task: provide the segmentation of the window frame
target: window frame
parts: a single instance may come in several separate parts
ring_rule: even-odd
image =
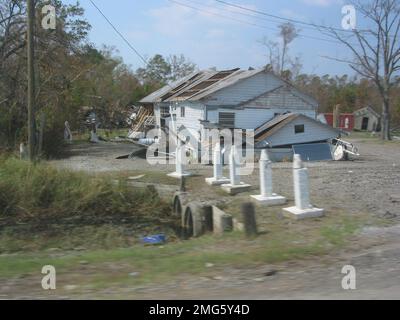
[[[218,112],[218,123],[221,125],[231,128],[235,128],[236,116],[235,112]],[[221,122],[221,115],[227,115],[232,116],[232,122],[227,124]]]
[[[303,124],[298,124],[294,126],[294,133],[297,134],[305,133],[305,125]],[[300,131],[298,130],[299,126],[301,128]]]

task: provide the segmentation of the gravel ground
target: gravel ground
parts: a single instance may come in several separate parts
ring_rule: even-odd
[[[358,146],[361,156],[353,161],[308,163],[310,178],[312,202],[328,210],[339,210],[357,213],[361,212],[380,217],[390,222],[394,226],[383,228],[374,227],[366,229],[359,235],[353,245],[325,257],[250,268],[234,269],[236,268],[216,269],[213,276],[207,277],[184,275],[165,284],[136,287],[110,288],[102,291],[82,290],[78,294],[73,287],[65,288],[62,295],[55,294],[47,295],[41,291],[24,295],[23,291],[28,292],[19,279],[0,284],[0,298],[28,298],[32,295],[36,298],[85,298],[184,299],[400,299],[400,225],[396,225],[400,219],[400,144],[382,144],[370,141],[353,140],[351,141]],[[159,171],[163,173],[174,171],[172,165],[151,166],[141,158],[117,160],[117,156],[129,153],[137,147],[130,144],[114,143],[104,143],[97,145],[74,145],[70,147],[71,157],[50,162],[57,167],[94,172],[116,171]],[[292,201],[292,179],[290,163],[275,163],[273,167],[275,191],[286,196]],[[343,290],[341,286],[342,274],[342,267],[348,264],[355,266],[357,273],[357,290]],[[197,183],[188,187],[200,198],[209,199],[221,198],[221,195],[210,191],[210,187]],[[190,170],[201,176],[198,181],[212,174],[211,166],[190,166]],[[253,185],[253,192],[258,189],[258,169],[252,175],[242,178]],[[236,197],[226,197],[227,201]]]
[[[361,156],[353,161],[327,162],[319,162],[305,163],[309,170],[311,198],[314,204],[330,210],[338,208],[350,212],[364,212],[390,219],[400,220],[400,144],[381,144],[348,139],[357,145]],[[150,165],[145,159],[138,157],[134,159],[115,159],[119,156],[128,154],[138,149],[137,145],[122,143],[102,143],[97,145],[91,144],[74,145],[70,147],[70,157],[62,160],[51,161],[50,163],[60,168],[93,172],[113,172],[134,170],[136,172],[155,172],[166,173],[174,171],[174,165]],[[286,196],[289,200],[293,200],[292,173],[292,163],[274,163],[273,168],[274,190],[278,193]],[[220,199],[221,195],[211,191],[205,183],[197,183],[202,181],[203,177],[212,176],[212,166],[191,165],[187,168],[197,175],[202,177],[196,180],[190,191],[196,193],[197,197],[205,200]],[[243,176],[242,180],[249,183],[253,186],[252,193],[257,192],[259,184],[258,170],[258,164],[255,164],[255,169],[251,175]],[[224,168],[227,176],[229,168]],[[226,197],[228,202],[233,197]]]

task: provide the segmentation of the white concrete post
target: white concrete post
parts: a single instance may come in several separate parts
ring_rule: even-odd
[[[178,175],[182,175],[183,171],[182,162],[183,158],[182,160],[183,155],[182,152],[183,151],[182,142],[180,141],[178,141],[176,149],[176,154],[175,161],[176,171],[175,171]]]
[[[185,153],[185,149],[183,145],[182,141],[178,140],[177,143],[175,155],[175,172],[168,174],[168,176],[175,178],[180,178],[183,176],[189,176],[193,175],[190,172],[184,171],[183,164],[185,161],[186,154]]]
[[[309,189],[308,169],[303,167],[303,163],[301,159],[300,155],[296,154],[294,155],[293,168],[294,189],[295,201],[295,206],[302,210],[312,207],[310,204]]]
[[[73,141],[72,133],[70,129],[69,122],[67,121],[65,121],[64,138],[64,140],[71,142]]]
[[[99,137],[98,139],[97,133],[92,130],[90,134],[91,134],[90,142],[94,143],[98,143],[99,141]]]
[[[227,184],[231,181],[223,176],[222,156],[221,147],[220,143],[216,143],[213,153],[213,177],[211,178],[206,178],[205,180],[207,184],[212,185],[218,185]]]
[[[215,146],[213,157],[213,175],[215,180],[220,180],[218,179],[222,178],[222,171],[221,152],[221,148],[220,143],[217,143]]]
[[[297,219],[302,219],[306,218],[319,217],[323,215],[324,209],[317,208],[313,207],[310,203],[309,183],[308,174],[308,169],[304,167],[300,155],[295,154],[293,160],[293,178],[294,186],[295,206],[283,209],[283,214],[293,216]]]
[[[266,148],[261,151],[261,155],[259,163],[260,177],[260,186],[261,196],[266,197],[270,197],[273,195],[272,180],[272,175],[271,162],[269,159]]]
[[[231,147],[231,151],[229,155],[230,182],[229,184],[224,184],[221,186],[224,191],[232,195],[243,192],[246,192],[250,190],[251,185],[243,183],[240,180],[240,165],[238,161],[238,157],[236,148],[234,145]]]
[[[230,184],[233,186],[240,185],[240,181],[239,168],[237,162],[237,158],[236,147],[233,145],[232,145],[229,157],[230,180]]]
[[[272,173],[271,162],[268,156],[267,150],[263,149],[261,152],[261,156],[259,161],[260,181],[260,189],[261,195],[252,195],[251,197],[258,201],[260,204],[269,206],[278,205],[286,203],[286,198],[277,194],[273,193]]]

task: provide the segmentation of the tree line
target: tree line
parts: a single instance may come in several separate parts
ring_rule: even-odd
[[[194,70],[196,66],[182,55],[171,55],[167,57],[156,55],[148,61],[146,67],[133,71],[131,67],[125,64],[114,48],[107,47],[97,48],[87,40],[91,26],[84,17],[84,10],[79,4],[67,5],[58,0],[35,0],[36,16],[34,31],[36,90],[35,102],[36,108],[36,132],[43,131],[43,153],[49,155],[58,151],[62,145],[64,122],[68,121],[71,127],[76,129],[83,125],[83,113],[89,109],[94,109],[104,127],[116,127],[126,115],[127,106],[134,105],[143,97],[169,82],[181,77]],[[27,27],[26,19],[27,11],[25,0],[0,0],[0,149],[14,149],[22,142],[27,142],[27,43],[26,39]],[[41,25],[41,7],[50,4],[55,7],[57,20],[56,30],[44,30]]]
[[[272,41],[265,38],[260,42],[267,48],[267,54],[269,63],[267,67],[272,71],[279,74],[288,80],[293,81],[315,96],[322,106],[322,110],[326,111],[326,103],[330,100],[344,100],[346,109],[351,110],[361,106],[365,103],[373,105],[381,115],[381,138],[385,140],[391,140],[392,124],[399,125],[399,102],[400,68],[400,4],[398,0],[350,0],[349,3],[357,13],[367,24],[363,26],[357,26],[356,21],[350,22],[350,28],[345,30],[319,25],[314,25],[322,34],[343,45],[352,58],[324,57],[339,63],[347,64],[354,72],[359,77],[349,81],[347,76],[337,79],[326,76],[322,77],[305,75],[300,75],[301,61],[299,57],[292,58],[289,53],[290,45],[299,35],[300,31],[291,22],[280,24],[278,36],[281,41]]]
[[[36,19],[34,38],[35,49],[36,93],[36,127],[44,136],[42,148],[43,153],[49,155],[54,154],[62,144],[64,124],[67,120],[73,129],[81,127],[83,122],[83,112],[89,108],[95,109],[103,126],[110,128],[118,126],[126,114],[127,107],[138,103],[141,98],[163,86],[197,70],[197,66],[183,55],[162,56],[158,54],[148,59],[146,65],[136,70],[125,64],[114,48],[104,47],[98,48],[89,42],[88,36],[91,26],[85,18],[83,9],[79,4],[67,5],[59,0],[35,0],[36,16],[41,17],[41,7],[50,3],[56,8],[57,23],[55,30],[46,30],[42,28],[40,19]],[[341,104],[343,111],[351,112],[367,105],[372,105],[376,110],[384,115],[384,121],[389,121],[395,128],[400,126],[400,101],[399,78],[397,73],[400,51],[393,35],[397,35],[397,29],[390,29],[390,37],[385,38],[386,32],[379,36],[380,48],[383,52],[377,57],[363,61],[365,66],[355,58],[353,66],[356,72],[355,76],[338,76],[305,74],[301,72],[302,66],[300,57],[292,57],[289,47],[301,32],[289,23],[281,24],[279,35],[283,41],[272,42],[265,38],[261,41],[267,49],[267,69],[281,76],[317,99],[320,105],[320,112],[330,112],[335,104]],[[22,142],[27,141],[27,99],[26,0],[0,0],[0,148],[14,149]],[[391,25],[396,27],[400,13],[397,3],[390,0],[369,0],[375,3],[375,7],[369,7],[370,12],[374,12],[379,30],[385,28],[390,10]],[[371,34],[360,33],[356,35],[361,43],[374,40]],[[381,70],[381,63],[385,62],[391,65]],[[334,30],[329,30],[334,37],[341,36]],[[374,61],[379,61],[379,65],[372,68]],[[386,46],[382,46],[382,38],[386,39]],[[385,131],[383,138],[388,138]],[[381,11],[377,11],[380,4]]]

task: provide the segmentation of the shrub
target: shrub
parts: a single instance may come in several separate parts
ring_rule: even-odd
[[[78,217],[82,219],[116,219],[122,217],[160,219],[170,216],[170,206],[152,192],[146,189],[134,189],[121,182],[117,183],[109,178],[95,176],[84,173],[58,170],[45,164],[33,164],[13,158],[1,157],[0,162],[0,218],[4,220],[27,219],[49,219]]]

